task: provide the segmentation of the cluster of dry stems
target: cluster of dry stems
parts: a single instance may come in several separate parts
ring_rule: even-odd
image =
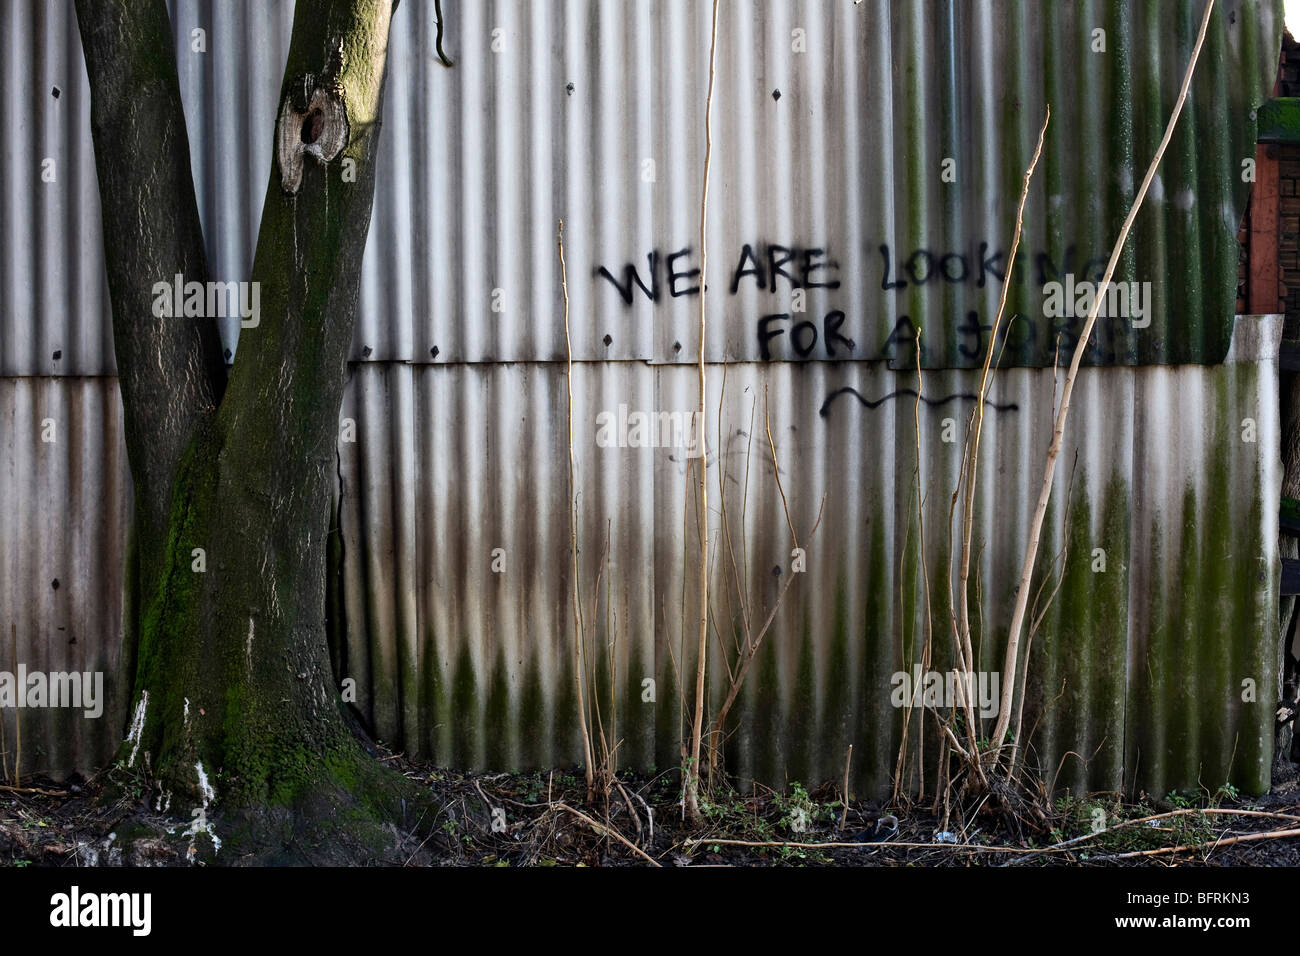
[[[1055,556],[1030,608],[1030,588],[1066,425],[1073,388],[1096,321],[1124,245],[1168,144],[1186,99],[1213,8],[1213,0],[1208,0],[1176,104],[1119,234],[1065,374],[1045,462],[1043,481],[1031,523],[1005,649],[999,706],[991,736],[981,739],[975,704],[962,680],[954,682],[959,697],[947,711],[929,707],[939,742],[933,792],[936,808],[946,826],[955,789],[986,800],[993,777],[1024,788],[1022,723],[1029,654],[1035,634],[1060,585],[1066,551]],[[722,567],[734,585],[739,614],[728,613],[742,631],[728,650],[710,611],[710,542],[708,512],[708,453],[695,463],[699,610],[693,700],[679,702],[691,719],[682,743],[683,813],[689,819],[698,819],[702,752],[707,743],[710,786],[715,782],[729,715],[794,575],[790,574],[761,625],[748,603],[740,569],[748,565],[744,547],[737,563],[720,482],[721,534],[727,560]],[[950,556],[958,501],[962,505],[957,567],[948,566],[949,623],[954,669],[967,675],[977,671],[970,593],[978,466],[986,400],[999,362],[993,358],[1000,337],[1005,348],[1004,318],[1031,179],[1040,158],[1050,117],[1050,106],[1023,180],[1008,263],[966,433],[960,470],[947,516]],[[579,713],[589,799],[600,789],[607,799],[615,780],[617,742],[607,737],[590,667],[578,574],[573,432],[572,352],[569,346],[569,414],[570,504],[575,658]],[[925,632],[920,664],[928,672],[934,657],[934,632],[925,533],[920,443],[921,331],[917,333],[916,469],[920,559],[924,592]],[[705,119],[705,152],[700,210],[701,275],[707,268],[707,211],[712,144],[712,110],[717,42],[718,0],[714,0]],[[904,707],[901,741],[895,771],[895,801],[909,798],[914,778],[925,798],[924,731],[918,732],[915,769],[911,764],[911,712]],[[710,721],[705,694],[711,624],[726,671],[727,690],[722,704]],[[705,366],[706,298],[702,286],[699,304],[699,426],[702,432],[708,397]],[[768,423],[767,436],[773,467],[794,546],[799,547],[781,481],[775,445]],[[558,235],[566,344],[570,343],[562,224]],[[1038,606],[1059,562],[1061,570],[1044,604]],[[592,710],[599,740],[594,746],[590,726]],[[610,651],[610,687],[614,688],[614,654]],[[724,435],[720,395],[717,434]],[[611,700],[611,728],[617,725]],[[845,801],[849,798],[846,762]],[[748,492],[748,450],[745,487]],[[679,669],[677,687],[684,687]]]

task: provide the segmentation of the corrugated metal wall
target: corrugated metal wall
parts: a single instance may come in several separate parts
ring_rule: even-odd
[[[130,519],[130,481],[126,463],[120,396],[115,378],[4,377],[0,379],[0,629],[0,670],[14,675],[21,664],[30,672],[101,672],[104,679],[104,711],[98,718],[88,718],[78,708],[0,709],[5,735],[8,767],[13,768],[21,734],[24,772],[43,770],[59,774],[93,769],[109,756],[121,738],[129,685],[119,679],[120,637],[122,629],[124,560]]]
[[[1049,101],[1055,114],[1026,218],[1023,269],[1010,307],[1024,315],[1041,316],[1041,285],[1058,271],[1097,277],[1176,96],[1201,11],[1200,3],[1067,2],[737,2],[724,3],[719,38],[711,239],[713,254],[710,361],[760,359],[755,323],[762,314],[790,312],[790,282],[769,276],[767,246],[823,250],[808,278],[841,286],[805,289],[809,316],[846,312],[837,358],[911,357],[891,336],[901,315],[928,324],[926,362],[936,367],[977,365],[979,333],[993,314],[1022,173]],[[633,287],[631,306],[595,270],[603,265],[624,284],[623,266],[634,262],[648,285],[647,255],[692,249],[674,268],[696,267],[709,4],[684,0],[635,4],[585,1],[447,3],[445,45],[457,66],[448,71],[435,59],[433,6],[413,3],[394,19],[383,147],[354,360],[441,362],[551,361],[565,356],[553,238],[558,217],[568,221],[574,353],[581,360],[691,361],[696,298],[672,294],[662,260],[658,304]],[[20,292],[0,325],[0,374],[107,374],[113,370],[108,326],[76,319],[104,313],[97,194],[88,130],[89,96],[71,2],[14,1],[4,8],[6,178],[0,282]],[[1104,364],[1219,362],[1226,352],[1235,295],[1236,234],[1248,191],[1240,163],[1255,152],[1252,111],[1271,91],[1280,43],[1281,15],[1272,0],[1230,0],[1219,4],[1186,110],[1116,279],[1152,282],[1155,323],[1145,330],[1103,322],[1092,358]],[[247,278],[263,195],[293,4],[172,0],[173,19],[199,199],[215,278]],[[1005,359],[1015,364],[1051,364],[1055,338],[1046,319],[1034,319],[1014,335]],[[752,275],[728,292],[746,243],[758,254],[769,292]],[[772,345],[776,358],[800,360],[788,333]],[[42,182],[44,158],[53,159],[56,183]],[[805,358],[829,359],[823,338]],[[802,256],[783,269],[799,278]]]
[[[403,3],[394,21],[378,182],[345,417],[356,420],[356,442],[341,444],[344,639],[335,656],[381,736],[418,754],[461,766],[539,766],[576,758],[567,510],[566,385],[554,221],[564,217],[570,285],[583,596],[593,644],[610,648],[624,765],[676,765],[682,622],[690,620],[693,523],[681,451],[595,447],[599,411],[689,411],[695,403],[696,307],[697,229],[709,4],[690,2],[444,2],[450,71],[437,64],[432,3]],[[913,398],[872,401],[916,384],[906,316],[923,328],[926,396],[968,395],[993,312],[1020,180],[1048,101],[1054,116],[1030,201],[1012,306],[1024,316],[1005,353],[1011,364],[1050,365],[1056,332],[1043,314],[1042,285],[1058,272],[1097,273],[1176,95],[1201,8],[1198,3],[772,3],[723,3],[710,212],[709,356],[713,400],[727,372],[721,425],[710,411],[711,524],[724,488],[731,547],[713,556],[718,631],[730,633],[740,577],[749,613],[762,617],[790,568],[790,537],[761,422],[768,404],[790,516],[802,544],[824,493],[827,513],[750,678],[730,752],[731,767],[770,783],[835,776],[851,741],[860,782],[880,788],[892,766],[900,715],[889,703],[889,676],[911,657],[919,620]],[[1272,507],[1280,483],[1273,322],[1245,319],[1253,346],[1222,366],[1231,332],[1244,157],[1254,155],[1251,111],[1272,87],[1282,18],[1273,2],[1221,3],[1184,116],[1118,277],[1153,283],[1152,326],[1102,322],[1093,361],[1176,367],[1096,370],[1080,380],[1064,464],[1043,551],[1053,556],[1071,534],[1066,583],[1032,651],[1041,701],[1037,755],[1070,786],[1163,788],[1230,776],[1243,786],[1266,785],[1276,544]],[[38,599],[55,575],[103,599],[82,626],[87,655],[116,666],[126,488],[88,121],[89,95],[71,3],[12,2],[0,14],[7,175],[0,215],[0,282],[13,292],[0,318],[1,423],[33,415],[31,391],[59,392],[81,470],[43,455],[20,428],[4,437],[4,505],[49,525],[35,538],[22,518],[0,523],[0,549],[23,661],[37,659],[62,621]],[[214,278],[246,279],[271,157],[271,136],[292,4],[171,3],[199,199]],[[1001,372],[985,441],[977,519],[987,667],[994,668],[1050,425],[1051,370]],[[961,448],[940,438],[945,417],[963,423],[969,400],[920,409],[931,585],[942,591],[946,511]],[[78,721],[43,739],[45,767],[66,771],[109,746]],[[52,558],[75,527],[93,528],[92,559]],[[658,267],[658,302],[629,281],[628,262],[653,292],[649,255]],[[1243,705],[1239,684],[1256,679],[1265,703]],[[1240,441],[1242,418],[1256,420],[1257,442]],[[1094,547],[1106,551],[1107,572],[1092,573]]]
[[[1082,376],[1042,547],[1043,567],[1069,543],[1063,587],[1031,650],[1042,704],[1036,755],[1063,786],[1118,789],[1125,769],[1152,791],[1232,778],[1241,786],[1267,785],[1271,705],[1242,702],[1243,679],[1270,689],[1276,677],[1269,623],[1276,619],[1276,513],[1261,503],[1279,488],[1276,350],[1281,328],[1278,317],[1238,319],[1238,353],[1225,366],[1092,370]],[[360,365],[343,413],[357,422],[357,443],[343,446],[345,571],[350,653],[340,672],[359,681],[361,705],[383,737],[442,762],[480,767],[548,765],[579,758],[572,689],[565,366],[523,363],[459,367]],[[899,712],[890,705],[891,676],[920,660],[915,641],[925,613],[918,563],[916,399],[905,393],[870,409],[844,388],[872,401],[915,385],[915,378],[871,363],[728,365],[721,411],[708,416],[714,624],[734,661],[733,631],[742,617],[737,578],[756,629],[774,604],[793,562],[782,491],[808,567],[786,594],[749,683],[732,745],[733,767],[767,782],[833,779],[851,742],[862,781],[885,787],[897,756]],[[598,448],[596,415],[619,407],[689,412],[698,395],[694,368],[629,364],[578,364],[574,380],[582,590],[592,652],[612,647],[623,762],[661,768],[677,764],[678,667],[693,673],[695,515],[682,448]],[[983,668],[996,672],[1052,420],[1052,370],[1011,370],[999,374],[986,422],[976,512]],[[944,441],[945,418],[961,433],[979,373],[948,370],[924,375],[919,444],[937,657],[946,660],[948,509],[960,462],[960,444]],[[783,479],[778,490],[765,434],[769,420]],[[710,691],[719,704],[726,691],[721,663]],[[646,678],[656,681],[654,703],[641,700]],[[1243,440],[1242,420],[1255,422],[1254,442]],[[709,367],[716,397],[724,368]],[[822,527],[810,534],[825,495]]]

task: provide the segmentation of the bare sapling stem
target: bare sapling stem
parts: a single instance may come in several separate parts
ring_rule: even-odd
[[[1050,117],[1050,104],[1045,114],[1033,155],[1024,173],[1007,267],[985,355],[971,419],[963,469],[965,484],[962,522],[959,582],[959,648],[965,673],[974,673],[975,657],[971,632],[969,582],[974,532],[974,517],[976,493],[978,482],[978,459],[993,357],[1005,313],[1018,248],[1022,234],[1024,213],[1031,181],[1040,158]],[[973,769],[983,790],[987,783],[982,766],[979,762],[974,705],[966,693],[964,680],[957,680],[956,685],[963,714],[967,740],[966,751],[973,756]]]
[[[701,251],[699,313],[698,371],[699,387],[699,409],[698,414],[702,454],[697,461],[700,516],[699,592],[700,607],[694,716],[691,726],[691,749],[684,782],[684,809],[689,820],[696,821],[699,816],[698,792],[699,788],[701,743],[705,720],[705,693],[709,607],[708,522],[707,491],[708,475],[707,450],[703,437],[707,400],[705,357],[706,353],[707,209],[712,148],[712,111],[716,72],[716,55],[718,28],[719,0],[714,0],[712,7],[708,86],[705,105],[705,148],[700,209],[700,243]]]
[[[1012,714],[1012,695],[1022,680],[1017,679],[1019,643],[1028,605],[1031,579],[1069,411],[1073,387],[1094,326],[1127,238],[1170,141],[1187,96],[1200,52],[1204,42],[1215,0],[1208,0],[1179,94],[1164,133],[1114,245],[1103,277],[1076,345],[1062,390],[1061,400],[1045,464],[1043,481],[1030,529],[1025,558],[1016,595],[1016,602],[1010,624],[1003,673],[1003,684],[998,718],[992,739],[994,754],[1000,754]]]
[[[584,752],[585,778],[588,802],[594,798],[594,780],[593,751],[588,727],[584,687],[586,670],[584,648],[585,643],[580,594],[577,538],[576,487],[576,470],[573,435],[573,366],[569,319],[569,303],[563,241],[563,223],[561,218],[557,227],[557,244],[559,257],[567,358],[567,391],[568,395],[567,416],[569,471],[569,503],[574,619],[575,673],[579,719]]]
[[[851,761],[853,749],[853,745],[849,743],[846,758],[842,796],[843,803],[840,821],[840,829],[843,830],[846,825],[847,813],[849,802],[849,781]]]

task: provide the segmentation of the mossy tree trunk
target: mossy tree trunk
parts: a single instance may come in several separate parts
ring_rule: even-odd
[[[92,126],[101,193],[115,337],[136,503],[138,596],[132,721],[120,758],[149,772],[173,813],[237,811],[242,819],[265,823],[268,815],[301,847],[303,833],[348,830],[362,838],[362,822],[399,824],[421,795],[373,760],[354,737],[332,676],[326,641],[326,550],[341,405],[371,205],[392,0],[298,0],[282,88],[276,142],[251,278],[259,292],[260,312],[246,323],[227,383],[213,317],[156,319],[151,312],[154,282],[208,280],[168,19],[162,0],[76,0],[92,94]]]

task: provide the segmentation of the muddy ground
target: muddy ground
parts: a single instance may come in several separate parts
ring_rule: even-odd
[[[1292,775],[1264,797],[1245,799],[1231,790],[1147,796],[1126,805],[1107,793],[982,814],[943,827],[930,805],[885,806],[875,802],[850,800],[847,811],[834,784],[809,792],[795,783],[788,791],[716,792],[704,803],[701,827],[683,825],[678,773],[650,777],[620,773],[617,784],[588,803],[584,782],[573,769],[523,774],[464,774],[411,763],[395,754],[384,761],[434,793],[441,808],[432,821],[413,820],[412,832],[393,831],[393,846],[383,857],[337,855],[326,862],[351,865],[576,866],[834,866],[1300,866],[1300,835],[1270,835],[1300,828],[1300,788]],[[0,787],[0,867],[153,866],[226,865],[265,861],[219,849],[187,819],[157,813],[147,786],[121,792],[103,775],[91,780],[24,779],[19,787]],[[214,812],[210,825],[220,834],[222,815]]]

